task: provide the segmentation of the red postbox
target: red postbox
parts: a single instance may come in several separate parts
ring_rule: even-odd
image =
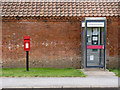
[[[24,36],[24,51],[26,51],[26,70],[29,71],[29,57],[30,45],[30,36]]]
[[[24,51],[30,51],[30,36],[24,36]]]

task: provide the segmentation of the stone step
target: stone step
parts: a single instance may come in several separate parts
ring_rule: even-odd
[[[90,68],[88,69],[80,69],[84,72],[83,73],[89,76],[102,76],[100,75],[105,76],[114,76],[116,75],[112,72],[108,72],[110,71],[106,69],[104,72],[104,69],[94,68]]]

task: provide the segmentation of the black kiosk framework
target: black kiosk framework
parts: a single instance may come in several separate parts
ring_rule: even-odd
[[[82,41],[81,50],[82,48],[81,53],[81,58],[82,68],[102,68],[106,69],[106,18],[104,17],[87,17],[82,21],[81,28],[82,33],[81,36]]]

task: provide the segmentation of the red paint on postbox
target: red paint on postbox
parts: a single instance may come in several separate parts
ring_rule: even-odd
[[[104,49],[104,46],[102,45],[89,45],[88,44],[87,49]]]
[[[30,51],[30,36],[24,36],[24,51]]]

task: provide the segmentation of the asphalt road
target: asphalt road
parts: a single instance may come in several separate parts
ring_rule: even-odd
[[[114,76],[89,76],[85,77],[81,77],[83,78],[79,77],[43,77],[45,78],[39,77],[31,77],[33,78],[27,77],[28,78],[23,77],[17,78],[18,77],[13,78],[9,77],[9,78],[4,77],[0,79],[2,79],[2,88],[68,88],[66,87],[70,88],[73,87],[71,88],[76,87],[118,87],[118,77]]]

